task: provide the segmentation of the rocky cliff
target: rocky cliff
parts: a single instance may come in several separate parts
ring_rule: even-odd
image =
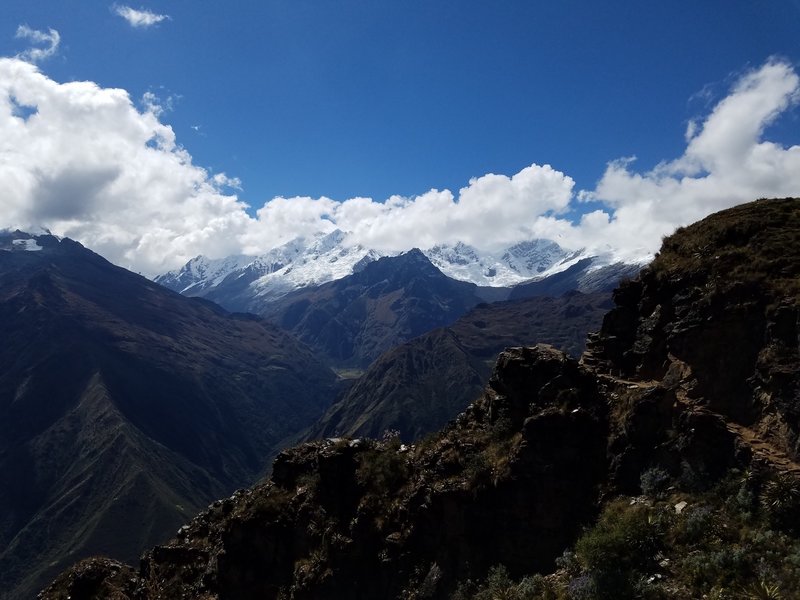
[[[545,345],[503,351],[483,395],[439,433],[411,447],[397,440],[331,439],[287,450],[276,459],[271,480],[212,505],[167,543],[145,554],[138,569],[101,559],[84,562],[61,574],[41,598],[221,598],[590,598],[789,597],[800,578],[791,556],[800,555],[796,515],[800,509],[797,459],[799,346],[800,202],[790,199],[757,202],[716,214],[666,239],[661,253],[640,278],[623,284],[615,294],[615,304],[580,363]],[[499,563],[484,587],[475,583]],[[513,579],[536,573],[542,575],[515,583]]]

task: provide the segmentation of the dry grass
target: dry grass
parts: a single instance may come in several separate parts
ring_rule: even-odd
[[[649,269],[660,282],[688,276],[718,292],[729,291],[737,285],[746,289],[756,288],[774,297],[797,297],[800,292],[800,201],[794,198],[779,199],[763,199],[720,212],[685,228],[681,228],[664,240],[662,248]]]

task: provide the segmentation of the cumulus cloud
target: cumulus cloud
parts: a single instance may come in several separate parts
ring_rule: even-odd
[[[633,169],[634,161],[630,159],[611,161],[594,191],[581,193],[580,198],[604,202],[609,208],[598,215],[583,217],[592,221],[607,220],[607,225],[596,228],[581,222],[579,229],[586,226],[586,231],[571,231],[573,235],[589,245],[601,245],[602,240],[612,240],[628,257],[656,252],[662,236],[678,227],[695,221],[719,210],[761,197],[800,196],[800,146],[786,147],[763,139],[765,129],[800,100],[800,79],[792,66],[781,60],[772,59],[759,68],[744,73],[730,91],[729,95],[716,104],[702,122],[693,122],[687,130],[687,145],[683,155],[673,160],[663,162],[650,171],[639,173]]]
[[[274,198],[257,211],[257,219],[245,237],[245,252],[252,253],[267,240],[287,241],[293,237],[338,228],[349,233],[349,241],[387,252],[408,250],[414,247],[427,248],[436,244],[462,241],[482,249],[499,249],[534,235],[534,226],[539,215],[560,212],[568,207],[574,184],[572,179],[548,165],[530,165],[512,177],[490,174],[472,180],[456,196],[449,190],[432,190],[412,198],[394,196],[381,203],[369,198],[354,198],[339,202],[324,197],[316,199],[306,197]]]
[[[113,12],[127,21],[132,26],[136,28],[148,28],[171,18],[166,14],[158,14],[142,8],[138,10],[125,5],[118,5],[116,4],[112,6]]]
[[[252,220],[235,194],[223,192],[238,181],[221,174],[215,177],[193,163],[190,155],[176,143],[174,132],[150,111],[139,112],[125,90],[102,88],[91,82],[56,83],[27,61],[0,58],[0,187],[4,190],[0,203],[3,225],[25,228],[42,225],[55,233],[75,238],[116,263],[151,275],[200,253],[223,255],[240,251],[239,237],[246,232]],[[20,107],[27,108],[27,118],[20,117]]]
[[[36,63],[44,60],[56,54],[60,43],[60,33],[54,29],[49,28],[47,32],[32,29],[28,26],[23,24],[18,26],[16,33],[15,38],[28,40],[34,44],[42,47],[32,47],[18,54],[16,58],[32,63]]]
[[[570,249],[614,250],[621,258],[642,258],[658,249],[662,236],[711,212],[762,196],[800,195],[800,146],[785,147],[763,140],[765,129],[799,100],[800,81],[790,64],[776,60],[743,74],[726,96],[692,125],[683,154],[646,172],[636,172],[633,158],[611,161],[595,189],[576,193],[573,179],[549,165],[533,164],[512,175],[489,174],[474,178],[459,191],[430,190],[413,197],[394,196],[382,201],[362,197],[339,201],[324,197],[273,198],[251,216],[237,195],[243,186],[237,178],[221,173],[213,174],[194,164],[188,152],[177,143],[173,129],[159,120],[165,115],[157,98],[139,110],[125,90],[102,88],[91,82],[56,83],[26,61],[0,58],[0,176],[2,225],[25,228],[41,226],[78,240],[120,265],[151,275],[179,266],[197,254],[219,257],[235,253],[258,254],[299,236],[340,229],[349,232],[348,240],[386,251],[399,251],[460,240],[487,251],[536,237],[553,239]],[[585,209],[587,199],[601,207],[573,221],[566,216]]]

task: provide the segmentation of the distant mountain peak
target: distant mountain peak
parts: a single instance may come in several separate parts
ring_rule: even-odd
[[[59,244],[62,240],[62,238],[55,236],[48,230],[41,228],[33,228],[29,231],[23,231],[19,229],[12,230],[6,229],[0,230],[0,251],[39,251],[48,246]]]
[[[295,238],[258,256],[234,256],[218,259],[198,257],[190,261],[180,269],[155,277],[156,282],[186,295],[206,297],[223,305],[231,310],[261,312],[263,307],[297,290],[341,279],[349,275],[362,272],[370,264],[383,258],[405,257],[398,262],[387,263],[397,266],[415,264],[420,271],[434,277],[443,274],[450,278],[484,287],[505,288],[543,278],[568,268],[577,260],[592,256],[583,250],[576,252],[564,249],[552,240],[538,239],[519,242],[507,248],[492,252],[480,250],[462,241],[437,244],[427,249],[415,248],[404,253],[380,251],[353,242],[351,234],[339,229]]]

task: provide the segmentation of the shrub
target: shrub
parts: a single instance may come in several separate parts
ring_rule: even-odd
[[[760,581],[742,589],[743,598],[750,600],[781,600],[784,598],[778,585],[768,583],[764,581]]]
[[[593,600],[598,597],[599,593],[595,579],[590,574],[583,574],[571,580],[568,585],[568,596],[570,600]]]
[[[709,539],[717,533],[718,525],[715,513],[709,506],[696,506],[685,512],[685,517],[681,522],[676,533],[678,538],[682,543],[693,544]]]
[[[644,471],[641,475],[640,480],[640,486],[643,494],[652,498],[661,499],[665,497],[671,481],[669,473],[658,467],[654,467]]]
[[[639,505],[630,506],[627,502],[619,501],[607,506],[596,525],[581,536],[575,547],[577,556],[583,567],[592,574],[598,589],[598,598],[620,598],[631,597],[633,583],[640,574],[655,567],[655,557],[659,549],[663,532],[646,507]]]
[[[363,453],[357,472],[357,477],[360,483],[370,489],[381,493],[396,491],[407,480],[409,469],[406,458],[403,454],[399,454],[393,447],[383,449],[376,449]]]
[[[800,515],[800,481],[794,476],[787,473],[782,473],[766,482],[762,491],[761,498],[762,507],[773,525],[786,530],[797,531],[800,526],[798,522],[798,515]]]
[[[486,579],[482,585],[478,585],[470,580],[460,583],[453,595],[450,600],[556,600],[556,593],[543,576],[537,575],[523,578],[519,583],[515,583],[503,565],[496,565],[490,569]]]

